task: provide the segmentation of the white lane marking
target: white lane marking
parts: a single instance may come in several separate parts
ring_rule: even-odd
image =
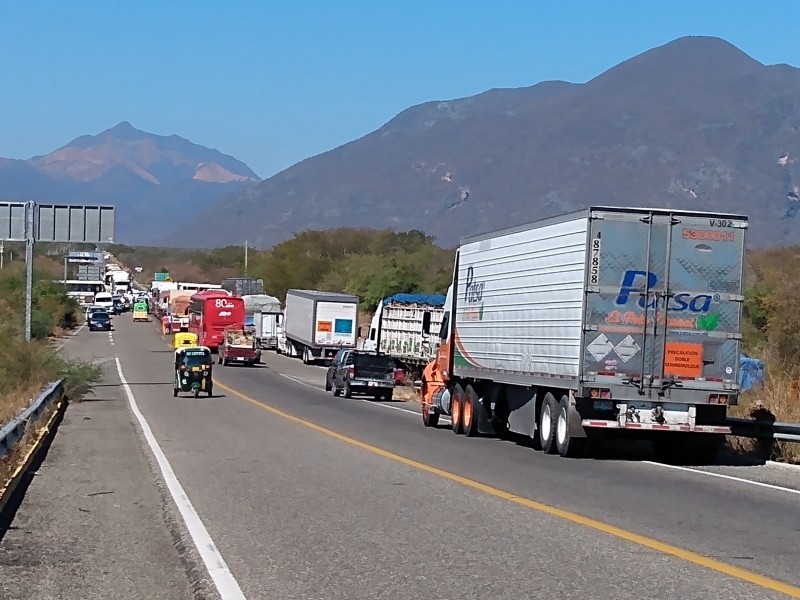
[[[734,481],[774,490],[781,491],[797,495],[800,495],[800,490],[775,485],[724,474],[701,470],[694,468],[685,467],[650,461],[641,461],[641,464],[646,464],[671,469],[677,470]]]
[[[795,471],[800,471],[800,465],[786,463],[774,461],[767,461],[764,463],[768,466],[773,467]]]
[[[124,376],[119,358],[115,359],[120,380],[129,402],[130,407],[142,430],[145,438],[158,463],[164,480],[198,551],[209,573],[222,600],[247,600],[188,497],[156,439],[147,421],[139,409],[131,389]]]
[[[80,325],[77,329],[56,347],[56,352],[60,351],[64,346],[68,342],[78,335],[79,332],[85,327],[85,323]]]
[[[372,406],[376,406],[388,409],[396,410],[402,412],[418,417],[420,416],[420,411],[411,410],[396,406],[381,403],[361,398],[352,398],[349,400],[353,400],[366,403]],[[323,388],[312,384],[297,377],[285,374],[279,374],[283,377],[298,384],[302,385],[321,392],[326,393]],[[439,417],[444,421],[449,422],[450,418],[444,414]]]

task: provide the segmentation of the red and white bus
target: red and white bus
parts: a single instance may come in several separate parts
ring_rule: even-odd
[[[216,350],[224,339],[224,331],[226,327],[235,326],[243,327],[245,317],[244,300],[240,297],[229,295],[226,291],[216,290],[206,290],[192,295],[190,299],[188,331],[197,335],[199,344]]]

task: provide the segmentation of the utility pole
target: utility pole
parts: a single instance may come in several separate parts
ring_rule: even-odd
[[[244,254],[244,272],[245,276],[247,275],[248,267],[248,242],[246,239],[245,243]]]
[[[4,265],[4,241],[0,239],[0,270],[2,270]]]
[[[35,202],[31,201],[26,203],[25,218],[26,269],[26,295],[25,318],[25,339],[28,343],[31,338],[32,295],[33,259],[34,237]]]

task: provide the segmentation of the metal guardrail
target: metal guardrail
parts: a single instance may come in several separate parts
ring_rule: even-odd
[[[35,422],[55,399],[60,399],[63,394],[63,380],[58,380],[48,385],[33,402],[14,419],[0,429],[0,457],[5,456],[24,434],[27,426],[31,422]]]
[[[759,420],[736,418],[727,418],[727,424],[731,429],[734,436],[753,438],[763,440],[771,440],[787,442],[800,442],[800,424],[796,423],[778,422],[773,422],[765,420]]]

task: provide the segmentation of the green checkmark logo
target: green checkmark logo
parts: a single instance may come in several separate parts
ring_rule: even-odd
[[[696,320],[696,325],[697,329],[704,331],[710,331],[714,330],[718,327],[720,319],[720,313],[710,313],[710,314],[698,316]]]

